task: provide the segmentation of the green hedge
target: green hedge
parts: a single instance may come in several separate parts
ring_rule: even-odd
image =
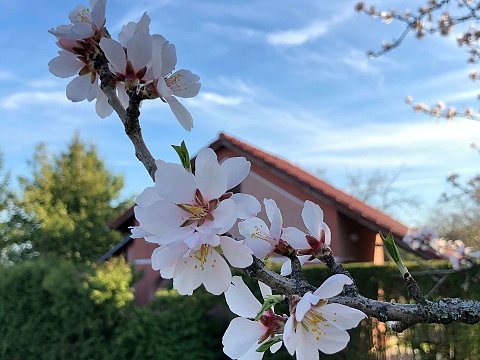
[[[90,269],[64,261],[52,259],[38,259],[0,270],[0,359],[15,360],[136,359],[181,359],[190,360],[225,359],[221,349],[221,338],[228,323],[233,316],[226,307],[223,295],[215,297],[199,290],[191,297],[177,295],[174,291],[166,290],[159,291],[156,300],[147,307],[140,308],[133,305],[130,290],[124,285],[132,280],[131,272],[125,263],[108,264],[96,269]],[[480,327],[455,324],[447,327],[433,325],[417,326],[399,336],[387,336],[391,351],[412,351],[423,359],[449,358],[452,353],[459,359],[478,359],[480,352]],[[387,300],[405,301],[405,288],[394,267],[386,266],[378,267],[362,264],[352,264],[347,267],[356,279],[362,294],[376,298],[379,283]],[[381,345],[372,350],[372,321],[364,321],[361,327],[351,332],[352,339],[347,348],[338,354],[323,357],[331,359],[376,359],[386,351]],[[480,276],[478,269],[456,273],[448,276],[438,290],[441,295],[480,299]],[[306,267],[307,278],[314,284],[319,284],[329,275],[323,267]],[[438,279],[428,275],[420,275],[416,277],[427,292],[434,286]],[[283,349],[273,356],[267,354],[266,359],[292,359]],[[445,263],[436,263],[435,268],[447,268]],[[412,272],[420,270],[418,266],[410,266]]]

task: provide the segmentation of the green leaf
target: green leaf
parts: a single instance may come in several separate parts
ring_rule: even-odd
[[[282,336],[280,335],[278,335],[264,342],[257,348],[256,352],[264,352],[267,350],[273,345],[278,342],[282,341]]]
[[[180,146],[176,145],[171,145],[177,153],[183,166],[187,171],[192,172],[190,158],[188,150],[184,141],[182,141]]]
[[[256,317],[255,318],[256,321],[260,319],[264,312],[271,308],[275,305],[284,301],[286,296],[282,295],[269,295],[271,296],[267,296],[264,300],[264,302]]]
[[[387,250],[387,251],[394,261],[402,275],[405,275],[408,271],[402,260],[394,239],[394,238],[391,232],[385,237],[381,234],[380,235],[382,239],[384,245]]]

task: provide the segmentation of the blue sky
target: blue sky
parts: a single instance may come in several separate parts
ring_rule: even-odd
[[[152,18],[151,31],[163,35],[177,46],[178,68],[190,69],[201,77],[202,88],[198,97],[184,102],[194,116],[194,128],[191,133],[185,133],[162,101],[144,103],[141,119],[146,141],[155,157],[176,162],[175,154],[169,146],[185,140],[192,153],[214,140],[220,131],[225,131],[245,141],[290,160],[312,172],[322,169],[327,179],[335,186],[344,187],[348,173],[393,172],[405,169],[397,184],[401,190],[422,200],[423,207],[396,215],[410,225],[421,221],[445,187],[445,176],[454,171],[466,176],[477,173],[479,157],[468,145],[479,140],[480,122],[465,120],[448,122],[413,113],[404,103],[405,95],[413,95],[416,100],[433,103],[441,99],[458,107],[475,103],[476,86],[466,79],[471,68],[466,65],[464,52],[456,46],[454,38],[432,37],[420,42],[408,37],[402,47],[382,58],[369,61],[365,55],[367,50],[378,47],[382,40],[390,40],[402,29],[395,25],[386,25],[353,12],[355,1],[292,1],[276,0],[253,1],[109,0],[107,6],[107,27],[115,37],[124,23],[138,19],[145,10]],[[4,153],[7,167],[13,175],[28,175],[27,159],[31,158],[36,143],[45,142],[53,152],[61,150],[77,129],[85,140],[96,144],[102,157],[111,169],[126,176],[125,196],[136,194],[150,184],[150,179],[138,161],[118,119],[113,115],[103,120],[97,117],[92,103],[70,103],[65,96],[66,80],[56,78],[48,72],[47,62],[56,55],[57,49],[48,29],[68,22],[68,13],[79,3],[75,1],[37,2],[19,0],[0,3],[0,116],[1,120],[0,147]],[[388,1],[389,6],[405,7],[405,1]]]

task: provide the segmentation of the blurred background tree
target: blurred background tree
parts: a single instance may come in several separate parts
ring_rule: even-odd
[[[66,150],[50,156],[44,143],[37,146],[33,159],[29,162],[32,172],[30,177],[20,177],[21,196],[15,202],[16,210],[12,211],[7,226],[11,232],[4,242],[4,248],[14,246],[21,251],[21,258],[29,257],[36,254],[57,256],[83,262],[96,261],[100,255],[121,239],[120,234],[107,228],[107,224],[130,205],[131,201],[120,201],[120,192],[123,187],[123,177],[111,173],[99,157],[95,146],[84,144],[79,135],[75,135],[68,145]]]

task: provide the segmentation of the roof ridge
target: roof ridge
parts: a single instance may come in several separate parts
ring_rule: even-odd
[[[387,227],[396,227],[398,232],[405,232],[409,228],[405,225],[391,216],[348,193],[338,188],[323,180],[304,169],[302,167],[271,153],[241,140],[222,131],[219,135],[219,140],[225,140],[241,148],[274,167],[278,170],[283,171],[303,182],[315,188],[323,193],[327,196],[355,211],[363,216],[368,217],[376,223],[380,224],[378,217],[379,216],[392,224],[382,224]]]

